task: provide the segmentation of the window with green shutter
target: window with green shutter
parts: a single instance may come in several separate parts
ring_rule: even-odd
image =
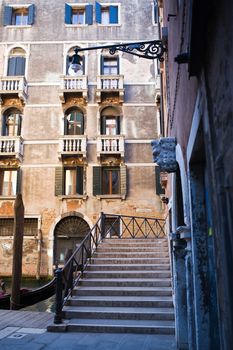
[[[93,24],[93,5],[89,4],[85,5],[77,4],[67,4],[66,2],[65,7],[65,22],[66,24],[77,25],[82,25],[86,24],[89,25]]]
[[[21,189],[21,169],[7,169],[3,168],[5,169],[0,169],[0,196],[16,196],[17,193],[20,193]]]
[[[119,22],[119,7],[116,5],[107,5],[101,4],[96,1],[96,22],[103,25],[116,24],[120,23]]]
[[[35,6],[36,5],[32,4],[28,6],[17,7],[13,5],[11,6],[5,6],[4,9],[4,15],[3,22],[4,26],[11,25],[20,26],[31,25],[34,23],[35,11]]]
[[[93,195],[115,195],[126,196],[126,189],[127,185],[126,178],[126,167],[127,166],[123,165],[121,166],[109,167],[101,166],[97,167],[93,167]]]

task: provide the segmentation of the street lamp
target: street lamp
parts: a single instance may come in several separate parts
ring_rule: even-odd
[[[128,43],[123,43],[112,45],[95,46],[91,47],[79,48],[77,47],[74,49],[75,53],[72,57],[72,62],[70,67],[72,71],[76,73],[70,75],[78,75],[77,72],[83,69],[81,64],[82,58],[77,54],[82,51],[86,51],[102,49],[108,49],[110,54],[113,55],[118,51],[121,51],[141,58],[150,59],[158,59],[161,63],[164,59],[163,55],[167,51],[161,40],[154,40],[152,41],[148,41]]]

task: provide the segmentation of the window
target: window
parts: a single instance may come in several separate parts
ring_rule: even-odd
[[[35,5],[23,6],[18,5],[16,6],[5,6],[4,9],[4,25],[12,25],[19,26],[32,25],[34,22]]]
[[[65,4],[65,22],[66,24],[77,25],[82,25],[86,24],[90,25],[93,24],[93,5],[87,5],[79,6],[75,5]]]
[[[37,236],[38,232],[38,219],[36,218],[24,218],[24,236]],[[4,218],[0,219],[0,236],[11,236],[13,235],[13,231],[14,219],[12,218]]]
[[[0,195],[3,196],[15,196],[17,193],[17,178],[18,172],[19,171],[10,169],[4,170],[1,169],[0,172]]]
[[[64,169],[65,175],[65,195],[73,195],[77,194],[82,195],[83,193],[83,168],[81,167],[76,167],[74,168],[66,168]]]
[[[102,193],[105,194],[119,194],[120,192],[120,169],[118,168],[113,168],[107,167],[102,169],[102,189],[103,189]]]
[[[110,107],[106,107],[106,108],[102,110],[101,115],[101,134],[104,135],[119,135],[120,133],[120,117],[118,111],[114,108]]]
[[[21,125],[22,117],[20,113],[17,109],[10,109],[5,112],[3,116],[2,135],[5,136],[19,136],[21,133]]]
[[[8,60],[7,72],[7,76],[24,76],[25,74],[26,53],[25,52],[22,48],[19,47],[12,49],[10,52]]]
[[[84,117],[82,112],[78,109],[69,109],[66,114],[65,117],[65,135],[83,135],[84,133]]]
[[[81,166],[67,166],[63,167],[57,167],[55,170],[55,195],[58,196],[84,195],[85,189],[84,189],[85,167]]]
[[[112,5],[108,6],[99,4],[101,3],[96,2],[96,22],[103,25],[116,24],[120,23],[119,22],[119,9],[117,5]]]
[[[118,75],[119,73],[119,58],[117,57],[107,57],[101,56],[101,74],[104,75]]]
[[[126,192],[126,168],[125,164],[120,166],[104,167],[93,167],[93,195],[117,195],[124,196],[125,198]]]

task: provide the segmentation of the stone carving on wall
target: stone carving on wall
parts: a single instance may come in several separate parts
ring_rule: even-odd
[[[176,155],[176,139],[174,138],[161,138],[157,140],[153,140],[151,144],[152,144],[153,160],[160,168],[161,171],[169,173],[176,172],[177,168]]]

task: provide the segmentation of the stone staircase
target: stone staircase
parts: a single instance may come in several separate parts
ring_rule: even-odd
[[[98,247],[98,249],[92,258],[91,263],[85,271],[79,285],[74,289],[72,297],[63,309],[64,324],[60,325],[53,325],[47,329],[55,332],[59,327],[66,331],[93,332],[143,333],[154,334],[174,334],[174,314],[172,298],[170,269],[167,240],[159,238],[155,239],[123,239],[105,239]]]

